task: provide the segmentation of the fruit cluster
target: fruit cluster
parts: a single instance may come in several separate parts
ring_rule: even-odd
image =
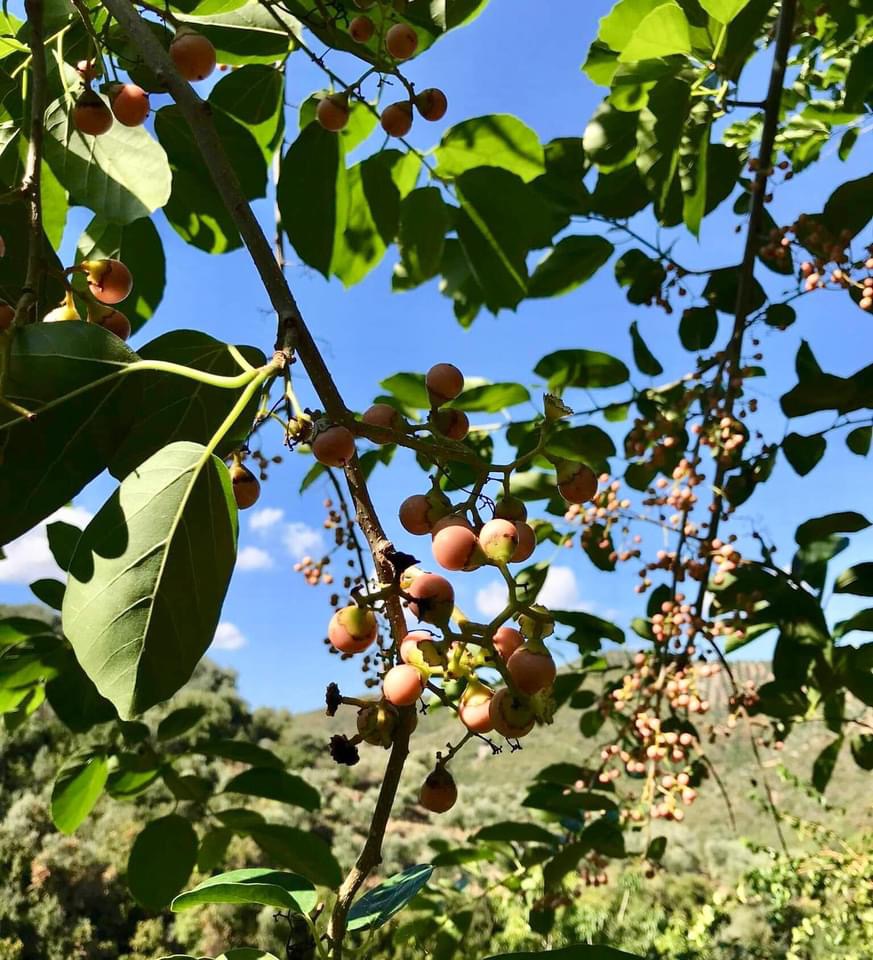
[[[413,707],[426,692],[455,711],[465,730],[463,742],[497,732],[514,746],[540,722],[549,722],[554,708],[550,693],[558,669],[544,641],[555,628],[549,612],[526,597],[523,583],[516,580],[510,568],[531,558],[538,542],[524,503],[508,491],[512,465],[504,470],[504,489],[495,501],[481,494],[488,473],[470,497],[453,504],[435,478],[429,491],[408,497],[398,509],[401,526],[413,536],[430,536],[433,560],[444,572],[459,573],[490,566],[499,570],[508,586],[507,606],[488,623],[474,623],[456,607],[454,586],[445,576],[410,566],[399,573],[395,584],[382,584],[334,613],[327,631],[331,647],[349,657],[372,649],[379,635],[380,604],[393,594],[418,623],[393,645],[383,644],[376,655],[381,676],[381,697],[367,702],[329,694],[329,712],[342,703],[358,706],[357,734],[351,738],[334,737],[331,752],[341,762],[355,762],[359,742],[389,746],[405,709]],[[443,362],[431,368],[424,379],[431,405],[428,424],[435,438],[456,442],[466,436],[470,424],[458,409],[446,406],[463,392],[464,376],[455,366]],[[447,766],[457,747],[441,758],[421,789],[421,805],[435,813],[452,807],[458,792]],[[580,503],[597,495],[597,475],[580,463],[557,462],[557,489],[568,503]],[[376,404],[361,417],[377,442],[390,442],[391,436],[411,429],[399,412],[388,404]],[[310,446],[320,462],[340,463],[333,440],[329,454],[318,443],[319,431]],[[354,449],[353,434],[349,433],[351,453]],[[326,430],[347,430],[333,425]]]
[[[133,277],[126,265],[117,259],[105,258],[84,261],[68,269],[67,274],[84,274],[88,289],[76,290],[77,295],[86,301],[87,321],[100,326],[125,341],[131,335],[131,326],[127,317],[113,306],[128,298],[133,288]],[[83,321],[75,300],[72,286],[68,284],[65,296],[61,304],[47,313],[42,322]]]

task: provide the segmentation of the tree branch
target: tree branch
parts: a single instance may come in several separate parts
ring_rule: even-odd
[[[25,5],[30,35],[29,40],[31,59],[30,133],[21,192],[28,204],[29,233],[27,267],[24,285],[16,307],[14,325],[20,325],[37,319],[30,314],[38,304],[40,287],[44,270],[44,238],[41,199],[41,171],[47,91],[46,68],[43,29],[43,0],[26,0]]]
[[[296,301],[267,238],[244,195],[214,125],[210,107],[177,72],[170,57],[129,0],[106,0],[104,6],[126,31],[135,47],[170,92],[185,118],[214,183],[254,263],[279,320],[275,348],[289,362],[296,351],[329,417],[340,424],[351,416],[306,325]],[[400,726],[392,748],[364,848],[341,887],[330,925],[335,960],[341,958],[348,910],[355,895],[373,868],[380,862],[383,838],[408,750],[412,721],[407,719]],[[358,459],[354,457],[345,470],[360,525],[372,553],[379,578],[389,583],[395,574],[389,555],[390,543],[375,512]],[[386,599],[386,608],[395,641],[399,642],[407,629],[398,594]],[[413,709],[403,714],[415,718]]]
[[[768,90],[764,106],[764,120],[759,150],[743,258],[739,270],[734,322],[730,339],[726,348],[723,369],[727,377],[724,415],[731,417],[741,384],[740,371],[744,335],[748,325],[751,295],[768,183],[771,171],[775,141],[778,132],[784,83],[796,16],[797,0],[782,0],[777,28],[774,53]],[[713,540],[717,536],[724,505],[724,486],[729,464],[718,463],[713,483],[714,493],[708,539]],[[696,611],[702,616],[712,562],[711,551],[706,560],[706,568],[702,577],[696,603]],[[718,647],[714,645],[721,660],[726,666],[726,661]]]

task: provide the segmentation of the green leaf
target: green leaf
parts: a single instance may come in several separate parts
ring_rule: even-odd
[[[31,591],[38,600],[55,610],[60,610],[62,606],[65,587],[63,583],[55,579],[49,578],[45,578],[34,581],[29,585]]]
[[[691,98],[689,82],[673,76],[667,76],[657,82],[649,94],[647,106],[640,112],[637,130],[637,150],[636,164],[659,212],[663,211],[679,167],[680,146],[689,110]]]
[[[194,752],[210,757],[216,757],[260,767],[270,767],[281,769],[285,766],[280,758],[269,750],[247,741],[225,739],[227,740],[212,740],[198,744],[193,748]]]
[[[341,249],[349,211],[349,194],[342,139],[315,122],[305,127],[286,153],[282,161],[277,197],[283,228],[298,254],[304,262],[328,277]]]
[[[667,837],[663,836],[659,836],[652,839],[648,845],[646,852],[646,859],[657,863],[662,860],[667,847]]]
[[[668,0],[620,0],[599,23],[598,39],[604,43],[612,50],[618,52],[622,51],[628,43],[644,17]]]
[[[661,292],[662,286],[666,279],[666,273],[660,261],[649,257],[638,249],[630,249],[615,262],[615,278],[622,287],[628,287],[627,298],[631,304],[650,304]]]
[[[207,444],[239,398],[245,387],[234,390],[198,383],[177,374],[148,371],[138,375],[135,389],[126,384],[119,401],[131,426],[113,454],[109,466],[114,477],[123,478],[142,462],[170,443],[184,441]],[[139,352],[142,359],[170,362],[211,374],[236,377],[242,370],[228,345],[198,330],[173,330],[147,343]],[[239,446],[249,433],[259,399],[254,397],[216,449],[217,455],[222,456]],[[264,354],[256,347],[238,346],[238,350],[252,366],[261,367],[266,361]]]
[[[749,0],[699,0],[701,6],[714,18],[723,24],[728,24],[738,15],[749,2]]]
[[[569,387],[576,387],[585,389],[617,386],[629,380],[629,371],[624,363],[611,355],[597,351],[581,350],[560,350],[543,357],[534,368],[536,375],[547,379],[549,390],[559,392]]]
[[[735,314],[737,300],[739,271],[737,267],[727,267],[712,272],[704,290],[704,297],[719,311],[730,314]],[[745,306],[750,310],[757,310],[766,302],[766,294],[757,279],[752,277]]]
[[[211,90],[208,99],[211,106],[218,109],[246,128],[254,138],[268,163],[281,141],[284,130],[284,73],[274,66],[263,64],[247,64],[238,69],[226,73]]]
[[[70,730],[75,733],[86,733],[95,726],[117,719],[117,713],[113,705],[100,695],[90,678],[86,675],[70,650],[66,650],[63,658],[60,662],[58,675],[50,680],[46,685],[46,698],[60,721]]]
[[[872,426],[854,428],[846,437],[846,444],[850,451],[859,456],[866,456],[869,452],[873,438],[873,428]]]
[[[796,321],[796,312],[790,305],[782,303],[776,303],[768,306],[764,317],[765,323],[769,326],[775,327],[782,330],[786,329]]]
[[[209,873],[224,861],[228,847],[235,835],[234,831],[227,827],[217,827],[207,831],[202,837],[198,848],[197,869],[200,873]]]
[[[146,909],[156,912],[167,906],[183,888],[196,864],[198,842],[196,832],[188,820],[175,813],[149,822],[135,840],[128,860],[127,875],[129,889],[135,900]]]
[[[639,116],[637,112],[619,110],[606,100],[597,109],[585,129],[583,136],[583,147],[588,160],[605,173],[617,170],[632,161],[637,151],[636,135]]]
[[[430,403],[425,383],[425,379],[422,374],[400,372],[380,382],[379,386],[394,397],[403,405],[412,409],[425,410],[429,408]]]
[[[614,250],[613,245],[604,238],[595,236],[568,236],[561,239],[555,246],[539,263],[530,279],[528,293],[530,297],[539,298],[557,296],[572,291],[592,277],[608,260]]]
[[[108,777],[108,764],[106,756],[100,753],[89,753],[73,759],[62,768],[53,786],[51,800],[51,816],[55,826],[65,834],[72,834],[86,818],[93,809],[102,793]]]
[[[616,450],[612,440],[603,430],[590,424],[566,428],[553,433],[546,445],[547,454],[576,462],[585,463],[597,472],[607,466],[606,462],[608,458],[616,455]]]
[[[563,816],[578,817],[582,811],[615,810],[617,804],[604,793],[599,791],[580,792],[576,791],[567,792],[563,785],[545,782],[540,782],[529,785],[527,795],[522,803],[523,807],[541,810]]]
[[[688,20],[679,5],[674,2],[668,2],[658,6],[643,18],[619,55],[619,62],[625,63],[668,56],[672,54],[690,54],[692,49]]]
[[[853,738],[850,744],[850,747],[853,758],[858,766],[865,771],[869,771],[873,770],[873,734],[862,734]]]
[[[188,732],[200,722],[206,714],[206,707],[197,705],[175,709],[160,722],[157,729],[157,738],[161,741],[172,739]]]
[[[569,642],[585,648],[599,648],[599,639],[607,639],[618,644],[624,644],[625,638],[623,630],[612,622],[583,611],[572,611],[552,610],[552,615],[556,622],[563,625],[573,627],[573,632],[565,639]]]
[[[456,227],[459,240],[489,309],[495,313],[501,308],[515,308],[527,293],[528,276],[526,260],[530,250],[548,245],[554,233],[553,209],[539,193],[513,173],[499,169],[483,167],[464,172],[458,176],[455,185],[461,208],[456,218]]]
[[[337,889],[342,879],[342,872],[327,843],[319,836],[311,832],[290,826],[275,824],[262,824],[249,829],[249,834],[261,849],[279,865],[302,875],[318,885]]]
[[[188,679],[211,642],[235,560],[238,517],[226,466],[197,443],[177,442],[162,449],[129,475],[89,524],[76,547],[64,602],[63,623],[78,659],[103,696],[112,701],[125,720],[175,693]]]
[[[782,448],[787,459],[795,471],[801,476],[805,476],[814,468],[824,455],[827,444],[825,437],[820,434],[805,436],[792,432],[786,436],[782,443]]]
[[[795,534],[795,540],[798,545],[803,546],[826,538],[835,533],[854,533],[868,528],[871,524],[866,517],[854,511],[845,511],[807,520],[798,527]]]
[[[294,913],[309,913],[316,907],[317,895],[314,886],[306,879],[293,873],[274,871],[262,868],[251,868],[230,871],[211,877],[192,889],[181,894],[172,901],[171,908],[174,912],[182,912],[202,905],[223,903],[240,904],[259,904]]]
[[[76,258],[77,262],[88,259],[117,258],[132,266],[134,285],[131,293],[120,308],[130,321],[132,329],[135,333],[155,312],[163,297],[165,286],[165,257],[161,239],[151,219],[142,218],[125,225],[108,222],[95,218],[86,226],[77,244]]]
[[[238,793],[265,798],[301,807],[309,811],[319,809],[321,801],[319,792],[302,778],[282,770],[270,766],[266,767],[254,767],[235,776],[224,786],[223,793]]]
[[[426,884],[433,872],[433,866],[425,864],[412,866],[389,878],[367,892],[351,906],[348,916],[348,931],[376,929],[382,926],[411,901]]]
[[[505,821],[481,828],[473,835],[471,839],[482,842],[505,842],[538,843],[553,846],[559,844],[559,837],[539,825],[531,823],[519,823]]]
[[[867,176],[841,184],[831,195],[826,203],[821,217],[834,234],[838,234],[845,230],[850,232],[851,236],[855,236],[863,230],[873,217],[873,173]]]
[[[233,221],[213,183],[211,176],[188,124],[178,107],[172,105],[161,108],[155,116],[155,131],[167,154],[172,171],[172,192],[164,208],[164,213],[172,226],[186,242],[208,253],[222,253],[238,248],[241,242]],[[265,196],[267,181],[267,168],[263,152],[250,131],[227,114],[215,110],[212,118],[245,197],[250,200]]]
[[[400,217],[398,243],[404,276],[411,284],[419,284],[434,276],[439,270],[443,254],[445,235],[450,225],[449,209],[444,202],[440,190],[435,187],[423,187],[414,190],[405,197],[400,206]]]
[[[71,322],[29,325],[15,330],[5,395],[39,415],[31,422],[6,409],[0,409],[0,446],[4,450],[0,469],[0,502],[15,503],[15,509],[0,512],[0,544],[14,539],[70,501],[89,482],[104,469],[111,451],[127,428],[114,401],[121,379],[118,374],[138,357],[120,340],[94,324]]]
[[[812,777],[813,786],[820,793],[824,793],[833,773],[843,742],[843,737],[838,737],[825,747],[819,754],[813,764]]]
[[[869,597],[873,596],[873,562],[868,561],[853,566],[845,570],[837,577],[834,587],[834,592]]]
[[[435,151],[438,176],[453,178],[476,167],[497,167],[510,172],[528,182],[545,173],[545,161],[543,148],[535,132],[513,115],[498,114],[469,119],[449,128],[445,133]]]
[[[171,188],[171,172],[166,153],[143,127],[127,127],[117,123],[106,133],[98,137],[85,137],[74,128],[70,113],[61,101],[50,106],[46,119],[45,157],[57,178],[70,194],[71,202],[87,207],[102,220],[120,224],[128,224],[153,212],[167,203]]]
[[[698,352],[706,349],[711,346],[718,332],[718,317],[715,308],[711,307],[692,307],[683,311],[679,326],[679,337],[684,348],[693,352]]]
[[[639,332],[637,321],[633,321],[630,326],[634,362],[641,373],[651,376],[658,376],[663,373],[663,367],[651,352]]]
[[[465,389],[450,405],[455,408],[470,412],[487,412],[494,413],[522,403],[530,402],[531,398],[528,390],[519,383],[489,383]]]

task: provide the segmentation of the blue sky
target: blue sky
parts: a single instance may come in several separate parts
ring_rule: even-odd
[[[677,316],[628,304],[608,267],[586,285],[561,299],[524,302],[516,313],[481,314],[470,331],[461,330],[434,282],[400,296],[389,291],[394,254],[391,250],[380,268],[349,291],[297,264],[289,266],[288,278],[349,406],[361,409],[379,392],[378,381],[400,370],[423,371],[436,361],[454,361],[470,376],[540,387],[531,371],[541,356],[560,348],[583,347],[611,352],[632,365],[627,325],[636,318],[644,338],[666,369],[662,380],[688,369],[694,358],[682,350],[676,332]],[[318,482],[302,497],[296,492],[311,460],[293,454],[272,471],[257,508],[241,515],[241,558],[222,615],[221,647],[211,655],[239,671],[242,691],[251,701],[302,710],[321,704],[324,685],[334,678],[351,691],[361,685],[357,667],[328,656],[321,642],[330,613],[327,588],[310,589],[290,567],[301,551],[316,554],[327,487]],[[468,116],[513,112],[546,140],[556,136],[579,136],[602,95],[578,69],[610,0],[549,0],[547,6],[518,0],[495,0],[472,26],[452,33],[407,70],[418,86],[440,85],[449,94],[449,113],[443,124],[416,124],[411,139],[422,149],[435,145],[443,128]],[[224,339],[271,348],[275,326],[265,296],[244,251],[212,258],[186,247],[158,213],[156,219],[168,257],[168,292],[155,317],[132,339],[133,348],[172,328],[192,326]],[[777,397],[793,384],[793,361],[800,338],[809,339],[823,368],[845,376],[870,361],[872,319],[853,306],[846,295],[820,292],[801,301],[798,322],[786,333],[763,332],[761,347],[769,379],[748,385],[761,401],[757,424],[777,439],[791,428],[805,434],[830,422],[827,418],[786,424]],[[790,559],[794,528],[804,519],[842,509],[870,510],[870,463],[848,454],[838,433],[824,461],[802,480],[781,460],[770,483],[739,511],[734,528],[741,533],[757,529],[780,544],[783,563]],[[557,607],[580,606],[624,624],[642,611],[633,568],[612,576],[597,572],[578,549],[562,551],[547,591]],[[824,163],[778,188],[771,211],[778,222],[791,222],[799,212],[818,210],[835,185],[866,173],[863,139],[847,164],[836,159],[836,144],[825,149]],[[422,488],[424,477],[407,452],[400,452],[392,470],[377,472],[373,496],[390,534],[400,546],[430,561],[429,543],[406,536],[395,519],[399,501]],[[705,222],[699,243],[685,236],[675,252],[688,267],[737,263],[741,241],[729,201]],[[6,550],[11,559],[0,563],[0,601],[27,602],[27,581],[51,573],[42,532]],[[296,128],[295,105],[324,85],[319,74],[300,54],[291,57],[288,127]],[[494,602],[494,576],[486,571],[454,578],[459,602],[472,613]],[[103,476],[76,498],[77,517],[93,513],[112,489]],[[837,570],[869,552],[872,536],[862,533],[835,563]],[[64,247],[70,250],[90,214],[74,209],[69,220]],[[740,95],[756,99],[763,93],[764,70],[756,69]],[[635,222],[636,230],[654,239],[657,225],[646,215]],[[354,69],[338,54],[329,61],[341,75],[354,76]],[[379,148],[381,135],[375,133],[361,150],[362,156]],[[773,294],[789,286],[782,277],[764,281]],[[305,402],[312,399],[301,370],[294,369]],[[752,655],[767,655],[770,640],[746,649]],[[272,206],[262,200],[257,211],[268,224]],[[601,232],[600,226],[580,224],[575,232]],[[830,609],[837,618],[850,607],[833,603]],[[264,452],[282,452],[276,435]],[[643,387],[649,380],[635,373],[632,382]],[[646,542],[653,550],[660,546],[649,533]],[[569,400],[587,406],[581,394]]]

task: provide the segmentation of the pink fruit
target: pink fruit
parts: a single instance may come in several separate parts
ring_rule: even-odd
[[[434,531],[438,522],[443,518],[448,507],[439,495],[433,493],[426,495],[414,495],[405,499],[399,508],[399,518],[402,525],[408,532],[414,535],[422,535]]]
[[[445,570],[454,571],[475,569],[484,561],[476,535],[469,527],[459,524],[451,524],[444,526],[434,534],[432,545],[434,558]]]
[[[518,545],[509,562],[516,563],[523,562],[531,557],[537,545],[537,541],[535,532],[531,526],[525,522],[517,521],[515,525],[518,535]]]
[[[479,535],[479,541],[483,551],[490,561],[502,564],[508,563],[518,548],[519,542],[519,535],[515,524],[511,521],[499,519],[494,519],[484,524]]]
[[[549,654],[523,645],[515,651],[509,658],[507,662],[507,668],[518,690],[525,694],[532,695],[552,685],[557,674],[555,662]]]
[[[593,499],[597,492],[597,477],[589,467],[578,463],[573,463],[558,471],[558,490],[563,499],[569,503],[581,504]]]
[[[113,305],[122,301],[130,294],[133,286],[133,278],[127,266],[118,259],[99,259],[97,260],[84,261],[79,265],[85,270],[91,294],[101,303]]]
[[[409,706],[414,704],[424,690],[426,682],[424,674],[415,667],[408,664],[401,664],[390,669],[383,678],[383,694],[386,700],[398,707]]]
[[[406,101],[400,101],[389,105],[383,112],[380,118],[380,122],[383,129],[388,135],[399,138],[406,136],[412,128],[413,120],[412,106]]]
[[[112,112],[100,96],[88,88],[78,99],[73,109],[73,123],[77,130],[84,135],[91,136],[98,136],[106,133],[113,126],[113,117]]]
[[[522,634],[517,630],[511,627],[505,626],[501,626],[496,630],[492,641],[495,648],[503,660],[507,660],[517,649],[523,645],[524,641]]]
[[[361,418],[363,422],[371,426],[375,426],[393,430],[400,430],[404,428],[405,423],[400,412],[390,405],[385,403],[375,403],[363,413]]]
[[[433,636],[426,631],[411,631],[402,639],[399,650],[400,656],[404,663],[419,666],[421,661],[430,666],[437,666],[443,663],[442,655],[434,642]]]
[[[169,51],[177,70],[182,77],[190,82],[204,79],[212,73],[216,65],[216,52],[212,43],[204,36],[189,28],[184,27],[179,29],[169,47]]]
[[[462,411],[453,409],[439,410],[433,418],[433,423],[438,432],[447,438],[460,441],[464,439],[469,432],[470,426],[468,416]]]
[[[515,522],[521,522],[527,520],[527,508],[522,500],[513,496],[506,496],[497,501],[494,512],[494,517],[498,519],[503,519]]]
[[[535,721],[535,717],[527,702],[515,696],[507,688],[502,688],[495,693],[490,703],[490,716],[494,729],[506,738],[520,738],[526,736],[533,728]]]
[[[355,654],[364,651],[375,641],[378,631],[378,624],[374,614],[369,609],[355,605],[351,605],[337,611],[331,619],[328,630],[328,638],[331,644],[342,653]]]
[[[448,621],[454,608],[454,591],[449,581],[438,575],[426,573],[420,575],[413,580],[407,592],[410,596],[409,609],[419,620],[439,625]]]
[[[460,720],[471,732],[483,734],[490,732],[493,728],[493,722],[490,715],[490,709],[493,693],[488,687],[476,681],[471,681],[464,692],[459,703],[458,714]]]
[[[437,407],[455,398],[462,392],[464,385],[464,377],[460,370],[450,363],[439,363],[430,368],[426,375],[425,381],[432,406]]]
[[[150,112],[149,94],[135,83],[113,85],[110,95],[112,112],[117,120],[124,126],[133,127],[142,125]]]
[[[349,34],[355,42],[363,44],[368,42],[372,37],[375,31],[375,25],[372,19],[365,15],[360,15],[351,20],[349,27]]]
[[[418,46],[418,37],[415,31],[410,25],[403,23],[397,23],[388,30],[385,37],[385,46],[392,57],[397,60],[406,60],[414,54]]]
[[[351,460],[355,453],[355,444],[354,435],[346,427],[339,425],[333,425],[323,430],[319,430],[311,445],[312,453],[319,462],[329,467],[343,467]]]
[[[443,767],[437,767],[426,778],[420,790],[419,799],[422,806],[429,811],[436,813],[443,813],[452,808],[457,800],[458,794],[457,787],[450,773]]]
[[[445,116],[448,106],[447,98],[444,92],[437,88],[427,88],[416,96],[415,101],[416,107],[423,118],[428,121],[438,121]]]
[[[316,119],[323,128],[331,132],[337,132],[343,129],[348,123],[350,114],[348,102],[348,98],[343,94],[333,94],[321,99],[316,108]]]

